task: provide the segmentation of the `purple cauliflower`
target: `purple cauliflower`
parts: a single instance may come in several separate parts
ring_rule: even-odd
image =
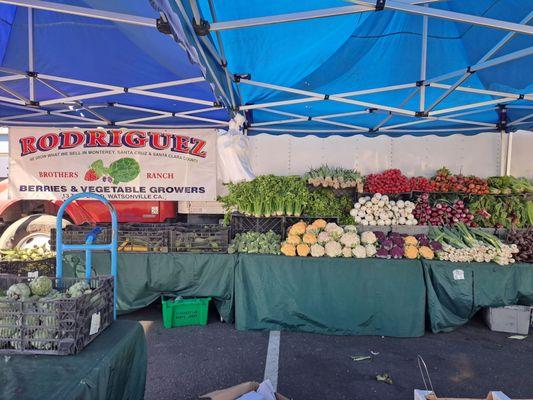
[[[380,258],[384,258],[389,259],[391,258],[391,256],[388,251],[384,248],[379,248],[376,253],[376,257]]]
[[[381,246],[381,248],[388,250],[392,249],[392,248],[394,244],[392,240],[388,239],[385,239],[380,242]]]
[[[380,231],[373,231],[373,232],[377,238],[380,242],[386,239],[386,236],[384,232]]]
[[[394,245],[398,246],[403,247],[404,243],[404,238],[400,236],[395,236],[391,238],[391,239]]]
[[[403,257],[403,248],[402,248],[398,246],[394,246],[390,251],[390,255],[395,259],[399,259]]]

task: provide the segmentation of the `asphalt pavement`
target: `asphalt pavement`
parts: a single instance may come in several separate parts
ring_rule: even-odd
[[[416,360],[418,354],[426,361],[433,386],[439,397],[485,398],[489,390],[501,390],[513,399],[533,399],[533,337],[522,340],[509,339],[509,334],[492,332],[477,318],[453,332],[437,334],[427,333],[424,337],[403,339],[374,336],[331,336],[305,333],[281,332],[279,345],[278,378],[278,391],[293,400],[413,399],[413,390],[425,388]],[[205,393],[251,380],[262,381],[265,374],[265,364],[269,340],[269,332],[257,331],[236,331],[234,325],[220,322],[216,313],[211,310],[208,326],[166,329],[162,327],[160,306],[154,305],[121,317],[140,321],[145,329],[148,345],[148,373],[145,398],[149,400],[192,400]],[[392,381],[388,383],[378,381],[375,376],[388,374]],[[372,357],[358,362],[353,359],[364,356]]]

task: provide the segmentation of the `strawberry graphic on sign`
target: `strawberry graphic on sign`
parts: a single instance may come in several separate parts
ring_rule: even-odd
[[[105,167],[102,160],[97,160],[91,164],[84,177],[85,181],[95,181],[101,178],[105,181],[113,182],[115,184],[123,182],[129,182],[135,179],[140,174],[140,165],[134,158],[121,158],[111,163],[108,169]]]

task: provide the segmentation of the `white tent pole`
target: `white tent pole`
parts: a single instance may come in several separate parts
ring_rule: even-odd
[[[60,116],[64,118],[72,119],[82,121],[91,122],[96,124],[100,124],[103,122],[100,120],[98,120],[81,116],[67,114],[63,113],[59,113],[58,111],[52,111],[51,110],[50,115]]]
[[[477,62],[482,62],[486,61],[491,58],[494,55],[506,44],[515,36],[516,32],[510,32],[505,36],[491,49]],[[520,25],[521,24],[527,25],[533,17],[533,11],[531,11],[525,18],[520,21]]]
[[[159,114],[163,114],[172,113],[169,111],[158,110],[154,109],[127,105],[119,103],[113,103],[114,107],[133,110]],[[187,115],[206,112],[220,110],[220,107],[207,107],[209,108],[204,108],[180,112],[180,115]]]
[[[17,80],[26,79],[26,76],[18,75],[10,75],[8,76],[4,76],[0,77],[0,82],[4,82]]]
[[[419,111],[423,111],[425,107],[425,94],[426,88],[424,82],[426,78],[427,60],[427,52],[428,30],[428,16],[423,16],[422,37],[421,56],[420,79],[422,83],[420,88]]]
[[[425,113],[429,113],[431,111],[446,98],[459,86],[465,81],[472,75],[472,72],[468,72],[464,74],[461,77],[443,93],[430,105],[424,110]]]
[[[105,84],[94,82],[70,78],[55,76],[56,75],[43,74],[39,73],[38,76],[40,79],[47,80],[55,81],[79,85],[93,87],[91,88],[96,88],[112,90],[123,90],[123,87],[118,86],[114,85]]]
[[[357,115],[361,115],[370,113],[370,112],[367,108],[366,110],[349,112],[340,113],[334,114],[330,114],[319,116],[319,118],[324,119],[336,118],[341,117]]]
[[[8,4],[23,7],[74,15],[111,21],[156,28],[156,19],[119,13],[82,7],[74,6],[52,2],[36,0],[0,0],[0,3]]]
[[[498,57],[494,58],[489,61],[484,61],[480,63],[477,63],[472,66],[468,68],[464,68],[429,79],[427,82],[431,84],[434,82],[438,82],[462,75],[468,72],[474,72],[517,59],[528,56],[533,54],[533,46],[517,51]]]
[[[28,65],[29,71],[33,72],[35,68],[34,67],[34,26],[33,9],[29,8],[27,11],[28,15]],[[34,77],[29,76],[29,95],[30,101],[35,101],[35,81]]]
[[[438,111],[433,111],[428,114],[431,116],[435,116],[448,113],[450,112],[473,108],[489,105],[503,103],[516,100],[516,98],[502,98],[494,100],[468,104],[450,108],[437,110]]]
[[[138,86],[134,87],[137,89],[144,90],[149,90],[161,88],[178,86],[188,84],[202,82],[206,80],[202,77],[194,77],[196,78],[191,78],[179,80],[150,84]]]
[[[508,124],[510,126],[516,125],[531,118],[533,118],[533,113],[531,113],[525,116],[515,120]]]
[[[326,119],[327,116],[319,116],[311,117],[303,115],[282,111],[269,109],[263,109],[263,111],[275,114],[287,116],[296,118],[293,120],[287,120],[292,122],[309,121],[313,120],[324,124],[331,125],[346,127],[356,129],[362,131],[368,131],[368,128],[360,126],[333,121]],[[271,125],[275,125],[280,124],[285,122],[283,121],[270,121],[267,123],[260,123],[260,126]],[[258,124],[254,124],[251,126],[258,126]]]
[[[9,121],[19,119],[29,118],[31,117],[40,116],[48,114],[48,112],[46,111],[41,111],[37,112],[29,113],[25,114],[21,114],[2,118],[3,121]]]
[[[387,0],[384,4],[385,8],[414,14],[427,16],[451,21],[464,23],[491,28],[533,35],[533,27],[526,25],[505,21],[457,12],[441,9],[425,7],[392,0]],[[349,0],[355,3],[367,6],[374,7],[376,3],[372,3],[366,0]]]
[[[186,114],[174,113],[167,113],[163,114],[153,115],[152,116],[133,119],[120,121],[115,122],[117,125],[122,124],[130,124],[145,121],[161,119],[173,117],[176,117],[185,119],[196,120],[200,121],[213,123],[217,124],[221,123],[225,123],[225,121],[221,121],[213,119],[195,116]]]
[[[335,94],[336,97],[350,97],[354,96],[370,94],[391,91],[405,89],[409,88],[416,87],[416,83],[407,83],[405,84],[401,84],[382,87],[368,89],[364,89],[355,91],[346,92]]]
[[[425,110],[426,113],[434,109],[441,102],[455,90],[465,81],[472,75],[472,71],[468,71],[463,75],[452,85],[448,88],[446,92],[441,95],[434,103]],[[503,38],[480,59],[477,64],[482,63],[488,60],[502,48],[507,42],[513,38],[516,32],[510,32]],[[530,21],[533,16],[533,12],[531,12],[519,23],[526,24]],[[426,16],[423,18],[427,18]]]
[[[122,90],[109,90],[107,91],[103,91],[95,93],[84,94],[82,95],[71,96],[63,98],[59,98],[48,100],[41,101],[39,104],[42,106],[57,104],[62,104],[68,102],[73,102],[78,100],[82,100],[101,97],[120,94],[125,92]]]
[[[307,91],[280,86],[246,79],[241,79],[240,82],[254,86],[264,87],[267,88],[307,96],[323,100],[327,99],[338,102],[379,109],[403,115],[415,116],[415,112],[408,110],[367,102],[360,101],[337,96],[338,95],[328,95]]]
[[[128,92],[145,96],[173,100],[203,105],[214,105],[213,101],[203,100],[180,96],[161,93],[157,92],[153,92],[141,90],[134,88],[130,88],[132,89],[128,89]]]
[[[252,131],[276,132],[280,132],[287,133],[291,132],[298,133],[327,133],[331,134],[346,133],[361,133],[361,130],[349,129],[338,129],[334,130],[330,129],[298,129],[276,128],[254,128],[252,127],[248,129]],[[437,129],[417,130],[416,133],[441,133],[475,131],[486,131],[487,128],[483,127],[477,127],[473,128],[447,129]],[[388,133],[412,133],[412,130],[400,130],[392,130],[386,132]]]
[[[238,110],[249,110],[266,108],[270,107],[287,105],[304,103],[308,102],[312,102],[321,101],[325,99],[322,97],[307,97],[303,98],[293,99],[288,100],[278,101],[240,106]],[[403,84],[384,87],[375,88],[341,93],[334,95],[337,97],[345,97],[369,94],[389,91],[396,90],[413,87],[416,87],[416,83],[411,83],[407,84]]]
[[[232,107],[236,107],[234,92],[234,88],[232,82],[231,75],[228,69],[227,64],[227,60],[223,43],[222,38],[220,32],[216,31],[215,33],[216,35],[218,46],[220,50],[221,58],[221,65],[225,72],[226,76],[227,84],[230,93]],[[208,0],[210,12],[214,22],[217,22],[217,17],[216,10],[214,6],[213,0]]]
[[[323,9],[274,15],[237,20],[218,22],[210,24],[209,31],[217,31],[235,29],[284,23],[331,17],[361,13],[375,10],[375,5],[370,6],[346,6]],[[409,4],[422,4],[434,2],[442,0],[427,0],[423,1],[399,0]]]
[[[29,100],[28,99],[14,90],[8,87],[1,83],[0,84],[0,89],[10,94],[21,101],[25,102],[26,104]]]
[[[287,124],[306,121],[309,119],[305,118],[294,118],[292,119],[278,120],[251,124],[250,127],[258,127],[275,125],[282,124]]]
[[[211,66],[207,57],[200,43],[192,25],[189,19],[187,14],[184,9],[183,6],[179,0],[175,0],[175,3],[177,6],[187,27],[191,33],[197,49],[204,61],[205,66],[209,72],[216,86],[220,92],[222,96],[227,100],[225,101],[231,102],[228,97],[224,90]]]
[[[107,124],[109,124],[111,121],[104,117],[100,114],[97,112],[86,107],[80,102],[75,102],[79,108],[85,110],[95,116],[103,122]],[[57,88],[53,85],[37,77],[35,79],[55,92],[59,94],[63,97],[68,97],[68,94]],[[67,112],[71,110],[65,110]]]
[[[507,133],[507,152],[506,161],[505,176],[509,176],[511,172],[511,168],[512,148],[512,132]]]
[[[4,102],[16,104],[21,105],[25,105],[27,102],[23,100],[16,99],[2,96],[0,96],[0,101],[4,101]]]
[[[384,125],[391,119],[392,119],[394,114],[390,113],[376,125],[372,128],[373,131],[377,131],[379,129]],[[409,103],[409,102],[412,98],[416,96],[416,95],[420,89],[418,87],[410,93],[402,102],[398,107],[402,107]]]
[[[467,92],[468,93],[484,94],[492,96],[506,97],[510,97],[519,96],[514,93],[505,92],[482,89],[479,89],[468,87],[459,86],[455,88],[455,91]],[[437,83],[431,83],[429,87],[444,89],[448,89],[452,87],[452,85],[449,85]],[[528,100],[533,100],[533,95],[525,94],[524,98]]]

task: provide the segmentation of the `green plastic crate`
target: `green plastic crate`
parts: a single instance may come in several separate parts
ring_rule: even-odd
[[[163,324],[165,328],[179,327],[197,325],[207,325],[208,307],[211,297],[203,298],[178,299],[167,295],[161,295],[163,318]]]

